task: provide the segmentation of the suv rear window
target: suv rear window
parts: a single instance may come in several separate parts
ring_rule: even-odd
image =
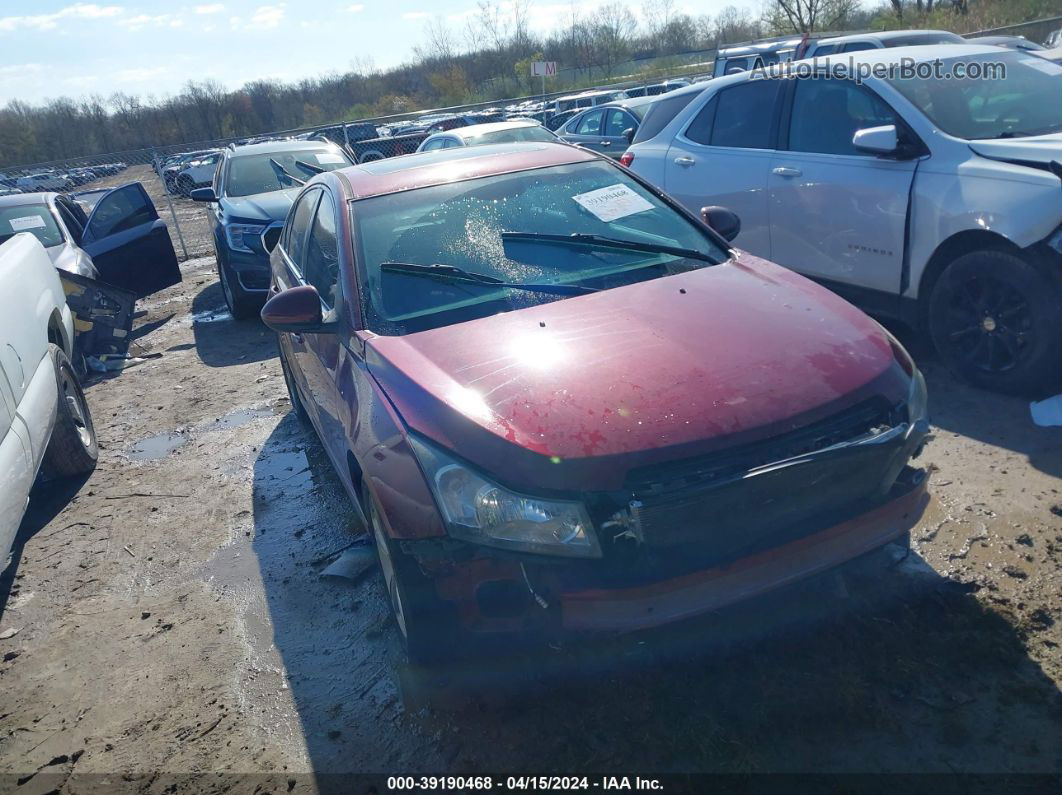
[[[663,95],[661,99],[650,104],[647,108],[633,139],[632,144],[651,139],[661,132],[694,98],[700,95],[699,91],[675,92]]]

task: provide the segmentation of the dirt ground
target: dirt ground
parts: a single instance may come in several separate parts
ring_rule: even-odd
[[[98,469],[82,483],[48,483],[36,489],[0,589],[0,770],[19,791],[75,790],[82,774],[144,792],[173,791],[172,774],[219,771],[268,774],[266,791],[314,789],[328,772],[451,773],[930,772],[1062,774],[1062,587],[1062,429],[1033,426],[1026,402],[966,388],[925,359],[936,433],[921,462],[931,470],[932,506],[913,536],[914,553],[818,580],[742,609],[646,634],[555,649],[497,654],[450,670],[426,671],[405,665],[376,570],[356,582],[322,579],[320,573],[342,549],[365,539],[316,439],[290,414],[273,338],[258,322],[236,323],[226,311],[210,258],[185,262],[184,283],[141,303],[135,344],[161,356],[89,384],[87,391],[102,448]]]

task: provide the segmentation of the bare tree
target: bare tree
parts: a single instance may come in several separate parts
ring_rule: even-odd
[[[778,30],[789,30],[796,33],[807,33],[836,28],[847,20],[860,6],[859,0],[773,0],[773,4],[768,6],[765,15],[769,25]]]

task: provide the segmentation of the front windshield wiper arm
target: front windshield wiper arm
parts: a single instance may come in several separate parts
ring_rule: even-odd
[[[597,292],[596,288],[573,284],[526,283],[508,282],[489,275],[462,269],[456,266],[437,263],[426,264],[390,261],[386,261],[380,264],[380,271],[432,278],[443,281],[464,284],[474,284],[560,295],[574,295]]]
[[[280,162],[273,158],[270,158],[269,162],[277,171],[300,185],[305,185],[306,181],[291,174],[282,166]]]
[[[325,169],[302,160],[295,160],[294,164],[314,174],[318,174],[325,173]]]
[[[691,259],[699,260],[713,264],[719,264],[718,258],[697,250],[660,244],[612,238],[593,234],[575,233],[568,235],[526,232],[501,232],[502,241],[544,242],[566,244],[589,244],[598,247],[652,253],[661,253]]]

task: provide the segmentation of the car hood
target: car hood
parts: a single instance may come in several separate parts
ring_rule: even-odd
[[[569,489],[574,481],[584,489],[618,488],[631,467],[701,454],[789,431],[881,394],[894,404],[905,398],[907,378],[896,363],[890,343],[878,324],[834,294],[781,267],[744,254],[726,264],[399,337],[365,336],[369,368],[409,428],[468,459],[505,482],[539,488]]]
[[[228,212],[232,217],[254,221],[266,221],[283,220],[297,195],[299,189],[293,188],[289,189],[256,194],[243,197],[225,197],[224,201]]]
[[[970,141],[969,146],[976,154],[1000,161],[1032,163],[1046,165],[1053,161],[1062,162],[1062,132],[1053,134],[1020,138]]]

